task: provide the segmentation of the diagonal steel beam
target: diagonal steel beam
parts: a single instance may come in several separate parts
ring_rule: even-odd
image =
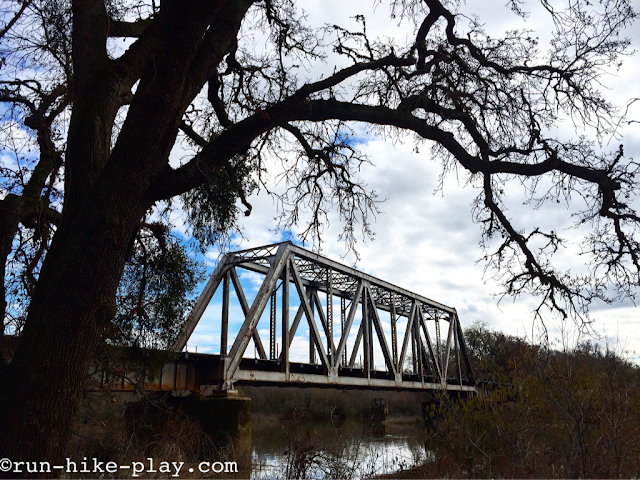
[[[289,345],[291,345],[292,340],[296,332],[303,315],[304,315],[304,309],[302,305],[303,304],[300,304],[297,310],[295,315],[294,320],[290,328],[289,337]]]
[[[294,337],[297,331],[297,329],[304,313],[304,307],[301,302],[298,308],[293,322],[290,328],[289,335],[289,346],[291,346]],[[292,266],[290,261],[289,268],[289,272],[291,272]],[[282,358],[282,356],[279,357]]]
[[[420,311],[416,313],[419,317],[417,323],[414,319],[414,338],[417,346],[416,351],[417,358],[418,362],[418,371],[419,377],[422,383],[424,383],[424,366],[422,352],[423,347],[422,340],[420,333],[420,325],[422,318]]]
[[[427,345],[432,363],[434,365],[436,377],[437,377],[438,381],[441,381],[442,377],[440,366],[440,362],[437,358],[434,349],[426,324],[424,317],[420,310],[420,322]]]
[[[335,345],[332,338],[331,333],[331,329],[327,319],[324,313],[320,299],[317,291],[313,291],[312,294],[313,302],[315,303],[317,312],[324,330],[327,341],[328,339],[327,351],[332,353],[330,354],[335,357]]]
[[[373,323],[376,330],[379,342],[383,352],[383,354],[387,368],[387,371],[391,373],[395,376],[396,370],[392,357],[389,351],[380,320],[376,309],[374,301],[369,288],[366,289],[369,300],[371,304],[371,308]]]
[[[404,370],[404,362],[409,341],[412,335],[414,318],[417,310],[420,304],[414,299],[412,306],[410,315],[409,315],[402,346],[400,357],[398,361],[399,368],[401,372]]]
[[[422,348],[421,353],[422,353],[423,361],[423,366],[425,365],[429,366],[430,365],[429,360],[429,354],[424,344],[421,345]],[[435,373],[432,368],[429,367],[431,373],[435,375]]]
[[[454,329],[453,332],[454,336],[453,343],[455,350],[455,355],[459,384],[462,385],[462,381],[463,377],[462,378],[461,363],[461,356],[459,344],[457,325],[454,325]],[[453,317],[453,322],[457,322],[457,318]]]
[[[361,343],[363,335],[363,322],[361,322],[359,329],[357,333],[353,348],[352,349],[352,353],[350,357],[349,365],[350,369],[354,367],[357,355],[357,353]]]
[[[459,346],[462,356],[469,379],[475,383],[475,380],[469,357],[466,343],[460,323],[456,311],[455,314],[456,326],[458,334]]]
[[[390,317],[391,325],[392,343],[392,347],[393,361],[397,372],[398,368],[397,334],[396,315],[395,306],[393,303],[391,297],[390,302]],[[389,296],[392,297],[392,295]]]
[[[334,367],[337,367],[338,363],[338,359],[342,356],[343,351],[345,351],[346,347],[347,340],[351,329],[357,308],[359,303],[358,300],[361,296],[363,288],[363,284],[362,281],[359,281],[357,289],[353,299],[351,305],[345,325],[343,329],[342,334],[336,353],[334,360]]]
[[[270,269],[258,292],[242,326],[239,331],[232,347],[229,353],[229,358],[225,376],[226,381],[231,380],[235,372],[238,367],[249,342],[267,303],[276,287],[289,253],[289,244],[282,244],[278,249]]]
[[[242,310],[246,320],[246,318],[250,309],[243,290],[238,276],[235,268],[232,268],[230,272],[235,291],[242,309]],[[260,337],[255,327],[252,333],[252,338],[260,359],[265,359],[267,358],[265,350]]]
[[[291,264],[292,276],[308,321],[311,336],[317,350],[319,352],[322,365],[328,368],[330,367],[329,362],[324,347],[321,342],[320,335],[312,315],[311,306],[306,295],[305,296],[304,287],[301,278],[295,263],[292,260]]]
[[[223,256],[198,299],[188,318],[182,334],[172,347],[173,352],[180,352],[185,346],[211,300],[224,276],[226,270],[230,268],[228,256]]]
[[[450,314],[450,318],[447,339],[443,356],[442,379],[443,386],[446,386],[449,364],[450,353],[451,349],[452,333],[455,327],[453,320],[453,314]]]

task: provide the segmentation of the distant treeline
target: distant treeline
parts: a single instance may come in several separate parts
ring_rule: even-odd
[[[252,413],[260,415],[275,415],[283,419],[287,419],[301,416],[312,421],[327,421],[334,417],[358,417],[366,420],[371,412],[372,403],[374,398],[383,398],[387,400],[390,417],[419,417],[421,409],[421,402],[424,398],[424,394],[418,394],[411,392],[401,392],[357,390],[351,389],[347,390],[312,388],[282,387],[241,387],[242,394],[252,398]]]
[[[459,402],[444,396],[430,407],[431,422],[426,431],[427,449],[433,452],[432,461],[410,474],[417,477],[490,478],[637,478],[640,473],[640,368],[610,348],[600,348],[590,342],[581,343],[571,348],[550,349],[528,343],[522,339],[492,331],[482,324],[475,324],[464,332],[477,378],[495,386],[488,396]]]

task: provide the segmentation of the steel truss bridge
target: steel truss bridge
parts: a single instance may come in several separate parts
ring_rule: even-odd
[[[232,391],[236,384],[302,385],[341,388],[440,390],[456,391],[465,396],[476,393],[476,387],[463,334],[456,310],[294,245],[290,241],[226,254],[222,257],[189,316],[184,332],[172,349],[180,355],[174,362],[165,364],[158,378],[147,383],[146,389],[182,391],[188,390]],[[220,355],[185,352],[185,346],[220,285],[222,289]],[[228,348],[229,330],[230,294],[232,285],[245,318],[233,344]],[[254,301],[249,305],[241,285],[238,268],[265,275]],[[290,347],[298,331],[308,327],[309,363],[290,362]],[[270,326],[268,353],[257,331],[258,323],[268,307]],[[387,341],[381,319],[382,311],[391,324],[391,346]],[[293,285],[300,303],[292,319],[291,294]],[[256,358],[244,358],[251,340],[255,345]],[[374,365],[374,352],[382,353],[384,364]],[[399,336],[397,326],[405,321],[404,333]],[[110,379],[102,379],[102,385],[114,386]],[[131,389],[122,378],[122,389]],[[339,323],[333,316],[337,310],[340,316]],[[340,332],[334,332],[334,326],[340,325]],[[441,334],[446,329],[446,338]]]

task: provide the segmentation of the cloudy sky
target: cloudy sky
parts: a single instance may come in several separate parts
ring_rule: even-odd
[[[384,200],[374,223],[375,240],[358,243],[359,261],[355,267],[377,277],[457,309],[463,327],[478,321],[486,322],[491,328],[511,334],[535,338],[541,331],[534,323],[532,311],[537,305],[536,299],[527,297],[498,299],[495,295],[500,289],[491,271],[484,271],[479,244],[481,229],[471,219],[471,204],[478,191],[466,184],[464,175],[448,174],[441,190],[437,190],[441,166],[430,158],[429,147],[422,145],[416,154],[414,141],[409,137],[399,142],[374,136],[361,129],[359,133],[360,149],[368,155],[374,165],[364,167],[360,178]],[[509,192],[508,215],[517,228],[531,229],[534,225],[560,232],[567,240],[567,247],[557,255],[558,267],[576,272],[584,270],[583,260],[578,254],[578,243],[584,232],[572,228],[571,210],[563,204],[537,211],[523,204],[524,194],[515,185]],[[389,2],[356,1],[303,2],[312,24],[337,23],[355,29],[354,14],[365,14],[370,35],[392,36],[404,44],[413,32],[406,25],[401,29],[388,19]],[[612,305],[595,305],[592,312],[600,342],[606,339],[626,350],[640,352],[640,321],[638,309],[629,301]],[[494,37],[507,29],[527,28],[536,30],[541,39],[548,38],[547,19],[534,10],[534,4],[524,3],[533,13],[525,23],[504,7],[505,0],[470,1],[462,8],[469,13],[477,13]],[[254,207],[251,216],[243,220],[245,239],[237,241],[236,248],[248,248],[290,239],[275,227],[276,204],[263,192],[249,200]],[[627,59],[621,69],[603,78],[611,99],[624,107],[631,98],[640,96],[640,84],[637,80],[640,58],[636,55]],[[220,296],[219,291],[188,344],[190,351],[198,345],[198,351],[217,351],[219,343]],[[323,234],[322,254],[352,266],[355,260],[337,239],[341,229],[335,215]],[[627,156],[640,157],[640,126],[633,125],[621,129],[622,139],[606,139],[603,148],[612,150],[623,142]],[[561,345],[562,329],[572,343],[576,338],[574,326],[547,319],[551,340]],[[301,332],[292,349],[292,357],[303,358],[307,351],[305,332]],[[249,297],[254,297],[260,278],[246,274],[243,285]],[[236,303],[232,307],[232,329],[237,329],[242,319]],[[212,272],[220,253],[212,250],[206,257]],[[636,38],[636,49],[640,46],[640,28],[637,24],[626,33]],[[268,342],[268,322],[262,321],[259,326],[263,342]],[[631,107],[629,118],[640,119],[640,101]],[[559,127],[568,136],[579,133],[567,122]],[[253,357],[253,347],[249,346],[246,354]],[[640,11],[640,2],[636,1],[635,8]],[[323,67],[332,70],[333,64]]]

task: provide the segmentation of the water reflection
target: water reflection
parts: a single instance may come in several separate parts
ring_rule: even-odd
[[[254,421],[252,429],[253,445],[253,460],[252,479],[303,478],[363,478],[410,468],[425,461],[426,457],[421,429],[414,425],[369,425],[354,420],[350,420],[341,425],[334,423],[322,424],[309,422],[276,424],[272,421],[266,422]]]

